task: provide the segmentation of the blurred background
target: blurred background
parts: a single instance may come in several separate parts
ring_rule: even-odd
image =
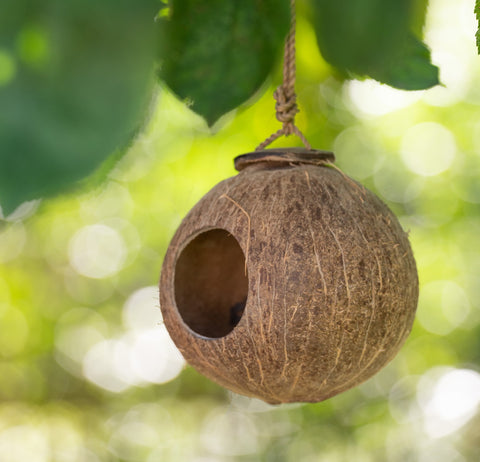
[[[210,131],[204,122],[164,88],[157,89],[149,121],[104,180],[49,200],[26,202],[0,222],[0,462],[37,462],[170,461],[181,462],[282,461],[477,462],[480,450],[480,60],[475,47],[474,0],[431,0],[424,33],[443,84],[427,91],[404,92],[370,81],[342,81],[320,57],[311,26],[301,14],[298,19],[297,93],[301,112],[296,121],[314,147],[334,151],[340,168],[378,194],[399,217],[410,238],[418,266],[421,288],[418,312],[412,333],[398,356],[375,377],[358,387],[322,403],[273,406],[228,392],[187,367],[162,324],[157,285],[164,253],[180,220],[202,195],[224,178],[234,175],[233,156],[252,151],[258,143],[280,127],[274,117],[273,82],[250,107],[226,115]],[[8,81],[9,60],[0,54],[0,86]],[[287,146],[298,140],[285,139],[275,144]]]

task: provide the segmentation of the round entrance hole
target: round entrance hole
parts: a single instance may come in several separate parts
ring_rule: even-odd
[[[184,322],[194,331],[203,336],[214,338],[223,337],[233,330],[240,320],[244,310],[248,293],[248,279],[246,274],[245,257],[237,240],[228,232],[222,229],[214,229],[198,234],[183,250],[176,261],[174,282],[175,288],[175,299],[178,310]]]

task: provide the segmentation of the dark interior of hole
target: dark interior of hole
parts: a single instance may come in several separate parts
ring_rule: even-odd
[[[243,252],[236,239],[229,233],[222,229],[213,229],[200,234],[189,243],[179,255],[175,269],[175,297],[178,310],[183,320],[192,330],[201,335],[208,337],[216,338],[224,336],[231,332],[242,316],[248,292],[248,281],[245,271],[245,258]]]

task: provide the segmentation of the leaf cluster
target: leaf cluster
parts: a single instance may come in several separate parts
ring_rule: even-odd
[[[49,0],[39,3],[34,0],[3,0],[0,15],[0,202],[5,216],[24,201],[56,194],[94,172],[113,152],[123,152],[146,118],[153,89],[155,68],[160,79],[177,95],[185,101],[211,125],[221,116],[254,96],[280,62],[284,42],[290,26],[290,0],[175,0],[161,4],[156,0],[70,0]],[[438,83],[438,69],[431,64],[429,50],[419,39],[427,0],[310,0],[302,5],[315,30],[319,47],[324,59],[346,77],[360,78],[369,77],[396,87],[411,90],[427,88]]]
[[[211,125],[222,115],[250,98],[271,73],[281,51],[290,23],[289,0],[214,0],[207,2],[192,0],[172,0],[170,14],[163,17],[160,26],[162,30],[161,68],[160,76],[177,95],[191,103],[193,110],[204,116]],[[423,23],[426,4],[425,0],[310,0],[308,6],[322,57],[346,77],[361,78],[370,77],[394,87],[409,90],[425,89],[438,84],[438,68],[431,63],[429,50],[416,33]]]

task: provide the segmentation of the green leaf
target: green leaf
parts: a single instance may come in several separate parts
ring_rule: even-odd
[[[480,0],[476,0],[475,7],[475,12],[477,20],[479,24],[479,27],[476,33],[476,40],[477,48],[480,55]]]
[[[410,23],[411,29],[416,36],[421,37],[423,36],[423,30],[425,23],[428,4],[428,0],[414,0],[412,7],[413,7],[412,14],[411,22]]]
[[[404,89],[421,89],[430,87],[438,83],[438,69],[431,64],[429,51],[424,44],[416,39],[411,31],[412,27],[419,28],[422,5],[414,0],[312,0],[313,20],[320,49],[324,58],[331,64],[347,75],[363,77],[370,76],[382,82]]]
[[[391,61],[389,65],[376,71],[371,72],[370,76],[379,81],[400,89],[409,90],[419,90],[431,87],[439,83],[438,76],[438,68],[430,63],[430,53],[427,47],[411,34],[406,40],[404,48],[398,52],[396,59]]]
[[[0,60],[0,203],[6,215],[23,201],[59,193],[91,173],[114,151],[126,146],[141,124],[145,116],[154,81],[153,76],[156,40],[154,19],[158,9],[157,0],[47,0],[40,3],[34,0],[8,0],[2,6],[7,13],[0,15],[0,56],[13,65],[13,72],[3,80]]]
[[[192,109],[204,117],[212,125],[219,117],[244,102],[256,92],[268,76],[283,45],[289,26],[289,2],[285,0],[172,0],[170,17],[160,21],[162,42],[160,76],[166,83],[180,98],[188,100],[192,105]]]
[[[412,8],[412,12],[410,20],[410,28],[416,37],[423,37],[423,31],[427,14],[428,0],[413,0]]]
[[[314,15],[314,23],[317,34],[317,38],[323,55],[329,62],[340,69],[349,71],[361,75],[365,75],[388,59],[392,49],[396,49],[406,38],[408,33],[411,0],[317,0],[312,0]]]

